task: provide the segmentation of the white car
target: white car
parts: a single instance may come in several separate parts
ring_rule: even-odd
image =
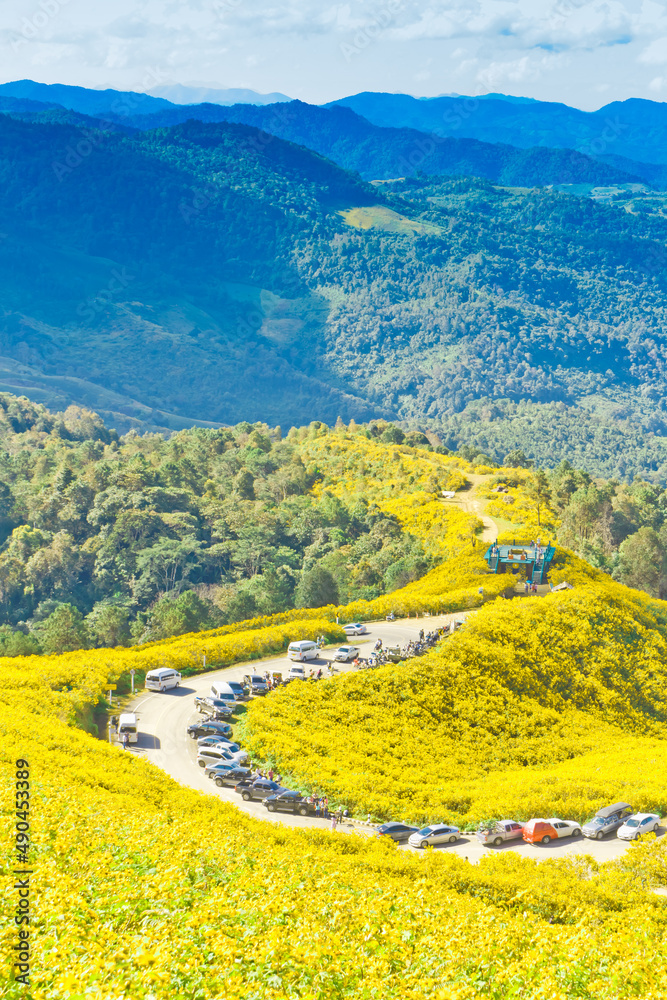
[[[656,814],[635,813],[627,819],[617,832],[617,838],[625,840],[633,840],[637,839],[644,834],[652,832],[657,832],[660,826],[660,816]]]
[[[306,680],[306,675],[305,668],[301,666],[293,665],[289,668],[286,680],[291,681],[295,679]]]
[[[424,848],[428,846],[445,843],[454,843],[460,838],[460,832],[458,828],[448,825],[439,824],[428,826],[411,835],[408,840],[409,845],[416,848]]]
[[[334,661],[347,662],[355,659],[359,654],[359,650],[357,647],[344,645],[340,647],[334,654]]]
[[[348,635],[360,635],[367,634],[368,630],[366,626],[362,623],[351,623],[343,626],[343,631]]]

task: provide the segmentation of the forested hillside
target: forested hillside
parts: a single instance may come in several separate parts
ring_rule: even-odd
[[[194,429],[170,437],[110,433],[95,414],[72,407],[58,417],[26,400],[4,395],[0,397],[0,516],[0,625],[0,641],[5,653],[124,644],[209,628],[251,617],[376,597],[418,578],[448,551],[445,518],[438,525],[437,545],[421,531],[410,510],[410,497],[421,503],[434,498],[439,489],[462,485],[465,462],[432,453],[423,434],[405,436],[396,428],[373,427],[371,447],[362,427],[347,461],[344,480],[335,454],[313,446],[324,427],[293,429],[283,438],[280,428],[242,423],[231,429]],[[475,519],[463,517],[451,523],[469,540]],[[371,479],[376,485],[373,501],[365,497]],[[395,437],[404,442],[396,454]]]
[[[538,407],[562,404],[589,442],[602,422],[614,449],[590,448],[591,471],[612,472],[615,458],[623,475],[657,473],[663,466],[660,416],[667,393],[664,351],[667,222],[659,208],[638,212],[539,190],[515,190],[480,180],[419,178],[372,186],[315,153],[244,125],[191,123],[132,136],[0,117],[0,206],[4,234],[0,242],[0,390],[19,390],[60,410],[72,402],[98,410],[122,432],[132,426],[175,429],[199,421],[212,425],[259,419],[273,425],[383,417],[443,428],[451,446],[468,437],[467,418],[477,400],[499,402],[488,448],[500,459],[515,432],[505,415],[513,403],[534,403],[536,436],[531,452],[547,453],[550,465],[569,455],[562,442],[554,444]],[[638,448],[636,426],[646,432]]]
[[[474,542],[483,524],[464,507],[442,503],[442,490],[467,491],[474,480],[478,496],[501,529],[549,534],[619,581],[660,597],[667,596],[667,490],[639,479],[628,484],[594,478],[565,460],[547,475],[519,449],[505,456],[500,466],[471,443],[450,454],[445,446],[434,449],[425,435],[382,422],[329,428],[322,423],[286,430],[246,422],[229,429],[190,429],[170,436],[109,431],[96,414],[73,407],[58,415],[26,400],[2,394],[0,400],[0,650],[4,654],[134,644],[289,611],[370,601],[396,593]]]
[[[348,170],[355,171],[368,180],[394,178],[418,173],[483,177],[502,184],[525,186],[542,186],[567,184],[613,185],[642,180],[642,165],[631,164],[622,168],[600,162],[574,150],[540,148],[518,149],[506,144],[483,143],[473,139],[434,136],[413,129],[377,127],[343,105],[323,108],[297,101],[261,107],[240,103],[227,108],[212,104],[169,108],[151,113],[106,115],[109,122],[145,130],[176,125],[193,119],[205,122],[230,121],[254,126],[268,133],[314,150]]]

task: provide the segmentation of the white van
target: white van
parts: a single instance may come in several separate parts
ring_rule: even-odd
[[[147,690],[163,692],[169,689],[178,688],[181,680],[181,674],[173,669],[165,668],[149,671],[146,675],[145,682],[145,686]]]
[[[124,738],[127,734],[129,743],[137,743],[138,736],[137,731],[137,717],[135,713],[120,714],[117,725],[116,730],[118,742],[124,742]]]
[[[211,692],[211,697],[220,699],[226,701],[232,708],[236,705],[237,697],[229,683],[222,681],[216,681],[211,683],[210,694]]]
[[[296,642],[290,643],[288,647],[288,656],[291,660],[304,661],[310,659],[316,659],[320,653],[317,644],[311,640],[302,640]]]

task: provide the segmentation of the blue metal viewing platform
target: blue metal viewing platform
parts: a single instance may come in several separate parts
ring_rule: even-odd
[[[510,545],[494,543],[488,549],[484,557],[487,561],[491,571],[495,573],[513,572],[517,573],[524,569],[526,578],[532,583],[541,584],[546,581],[548,571],[556,549],[548,542],[545,546],[534,542],[529,545]]]

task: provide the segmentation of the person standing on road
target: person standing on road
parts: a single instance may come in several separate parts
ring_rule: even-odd
[[[331,815],[331,830],[334,831],[336,830],[337,822],[337,817],[335,813]]]
[[[268,777],[270,781],[272,781],[274,776],[274,772],[272,768],[271,768],[268,773]]]
[[[126,732],[123,736],[122,741],[124,750],[129,748],[129,736]]]

